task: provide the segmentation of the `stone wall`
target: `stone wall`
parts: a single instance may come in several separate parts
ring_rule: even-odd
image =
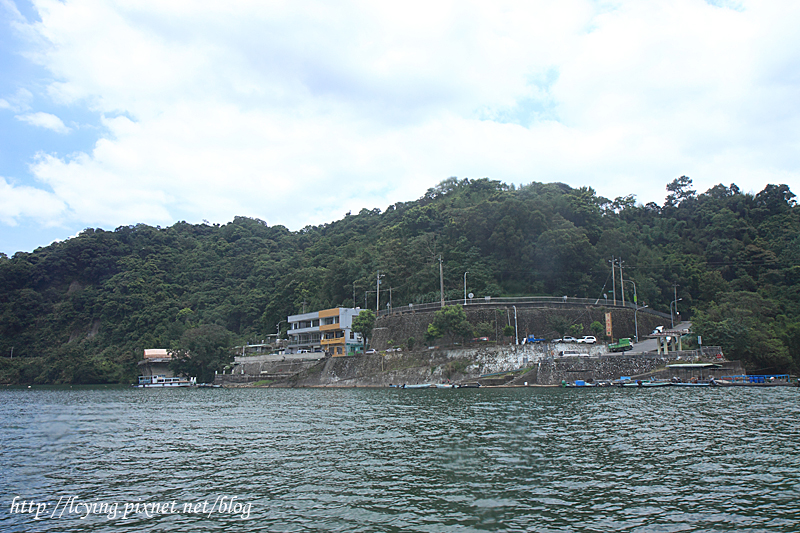
[[[530,334],[550,339],[558,337],[558,333],[551,328],[548,321],[554,315],[565,316],[572,324],[580,324],[583,328],[581,335],[593,335],[589,325],[595,321],[605,324],[605,312],[611,312],[614,338],[635,337],[634,310],[625,308],[608,308],[576,305],[551,307],[544,306],[534,307],[517,307],[516,322],[520,339]],[[409,338],[414,338],[416,346],[424,345],[427,328],[433,319],[433,311],[413,311],[382,316],[377,319],[370,344],[376,349],[383,350],[390,347],[389,341],[395,346],[404,346]],[[490,337],[502,340],[502,328],[507,325],[515,326],[514,309],[510,307],[471,307],[467,306],[465,310],[468,320],[473,326],[481,322],[491,323],[496,333]],[[654,330],[656,326],[670,327],[669,319],[639,311],[637,314],[640,338]]]
[[[288,386],[387,386],[391,384],[413,384],[472,381],[483,375],[517,371],[533,361],[549,356],[550,350],[547,345],[511,346],[505,345],[499,346],[487,345],[470,348],[442,349],[429,349],[360,356],[330,358],[322,365],[301,373]]]
[[[226,385],[237,385],[266,380],[275,381],[282,381],[290,378],[305,370],[314,366],[324,359],[324,354],[317,357],[307,357],[318,354],[305,354],[306,357],[294,355],[285,356],[271,355],[245,356],[237,356],[231,371],[225,374],[218,374],[215,378],[215,384]]]
[[[577,380],[592,381],[615,380],[625,376],[634,379],[642,379],[652,377],[667,379],[678,377],[685,381],[695,377],[700,379],[712,375],[718,378],[724,375],[741,375],[745,373],[740,361],[721,361],[722,369],[669,369],[666,365],[678,362],[674,353],[667,357],[648,353],[646,354],[603,355],[598,357],[578,358],[565,358],[543,359],[537,362],[532,370],[516,379],[510,384],[520,385],[527,381],[531,385],[557,385],[564,381],[571,383]]]
[[[329,358],[286,381],[284,386],[387,386],[391,384],[408,384],[479,381],[485,384],[508,383],[512,385],[558,385],[563,380],[571,383],[577,380],[614,380],[626,376],[636,379],[654,375],[665,377],[679,376],[685,379],[697,375],[699,371],[680,371],[667,369],[666,365],[676,361],[674,353],[667,357],[654,354],[603,354],[605,346],[580,346],[588,355],[584,357],[558,357],[558,351],[566,345],[535,344],[520,346],[485,346],[449,349],[431,349],[349,357]],[[725,362],[726,370],[715,371],[716,375],[745,373],[738,362]],[[513,380],[497,377],[510,371],[518,374]]]

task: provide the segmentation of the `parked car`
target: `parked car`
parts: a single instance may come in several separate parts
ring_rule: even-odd
[[[585,353],[574,351],[567,350],[565,351],[560,352],[560,357],[590,357],[589,353]]]
[[[556,339],[552,342],[559,343],[571,343],[569,342],[577,343],[578,339],[574,337],[570,336],[563,336],[565,337],[558,339]]]
[[[589,344],[596,344],[597,340],[596,337],[592,336],[585,336],[583,337],[577,341],[578,343]]]
[[[366,351],[365,354],[370,355],[375,354],[378,352],[374,349],[370,349]]]

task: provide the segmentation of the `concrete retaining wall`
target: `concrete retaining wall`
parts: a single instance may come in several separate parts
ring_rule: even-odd
[[[560,307],[548,307],[545,305],[537,307],[517,307],[516,323],[520,339],[530,334],[550,339],[560,336],[549,326],[549,319],[555,315],[565,316],[572,324],[580,324],[583,329],[581,335],[593,335],[589,327],[595,321],[605,324],[605,312],[611,312],[614,338],[635,337],[635,329],[634,310],[625,308],[607,308],[588,306]],[[405,346],[409,338],[413,338],[416,346],[425,345],[425,335],[428,325],[432,322],[434,311],[413,311],[378,317],[370,342],[372,347],[383,350],[391,346]],[[474,326],[481,322],[491,324],[495,331],[491,339],[502,339],[502,328],[508,324],[515,326],[514,308],[474,308],[466,307],[465,312],[470,323]],[[659,325],[669,327],[669,320],[655,315],[651,315],[640,311],[637,316],[640,337],[650,333]]]
[[[546,344],[519,346],[483,346],[466,348],[422,350],[347,357],[327,358],[283,378],[277,375],[270,377],[276,380],[273,386],[303,387],[308,386],[366,386],[379,387],[394,384],[411,384],[479,381],[485,385],[509,384],[514,385],[558,385],[563,380],[571,383],[577,380],[614,380],[626,375],[634,379],[654,375],[665,377],[677,376],[685,379],[707,375],[708,371],[667,369],[667,364],[677,361],[675,353],[667,357],[651,354],[601,354],[603,346],[581,347],[591,354],[586,357],[553,357],[560,347]],[[713,372],[718,376],[725,374],[743,374],[744,370],[738,362],[725,362],[726,369]],[[686,352],[682,355],[684,363],[692,353]]]

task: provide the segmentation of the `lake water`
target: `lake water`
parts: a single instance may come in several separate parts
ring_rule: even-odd
[[[0,390],[0,490],[1,494],[0,531],[564,531],[799,531],[800,525],[800,390],[793,388],[544,389],[540,388],[429,390],[375,389],[208,389],[154,390],[92,388]]]

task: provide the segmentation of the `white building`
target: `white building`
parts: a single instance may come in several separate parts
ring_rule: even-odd
[[[289,324],[288,336],[290,342],[286,353],[315,352],[325,352],[332,356],[354,355],[361,352],[363,346],[361,335],[352,331],[352,318],[360,313],[360,308],[334,308],[320,311],[289,316],[287,320]]]

